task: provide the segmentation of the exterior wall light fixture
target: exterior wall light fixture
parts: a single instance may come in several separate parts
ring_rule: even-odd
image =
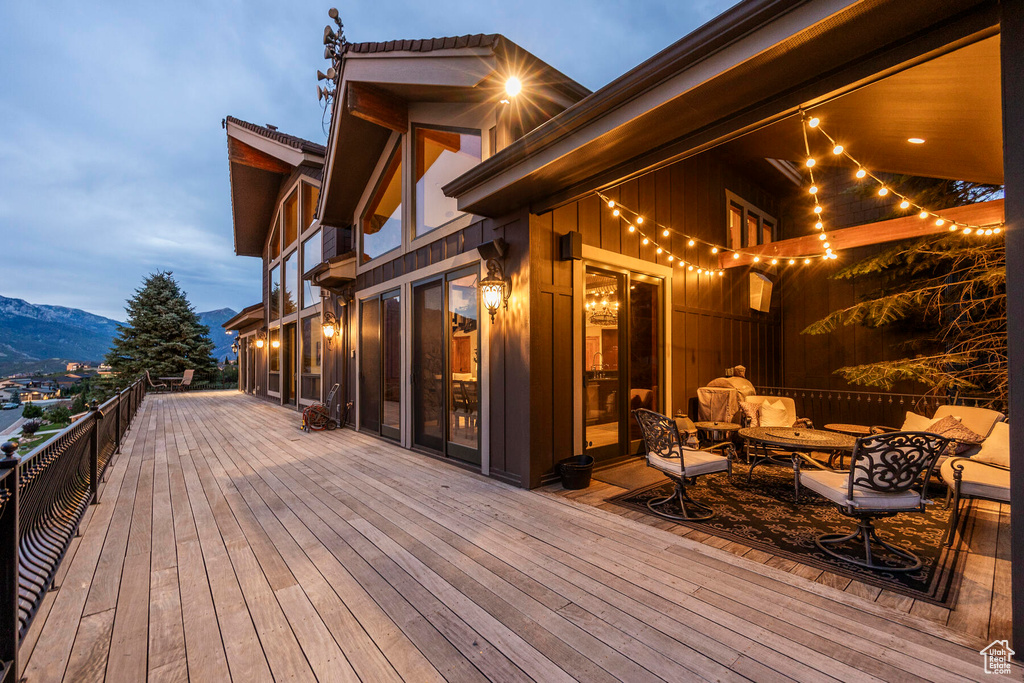
[[[486,261],[488,272],[486,277],[480,281],[479,285],[483,302],[489,313],[492,324],[499,307],[503,306],[507,311],[511,290],[511,283],[505,278],[502,265],[502,261],[507,251],[508,245],[503,239],[499,238],[478,246],[478,252]]]
[[[328,346],[330,346],[334,337],[341,335],[341,321],[330,311],[325,310],[322,325],[322,332],[327,341]]]
[[[255,344],[257,348],[262,349],[265,347],[266,341],[266,333],[262,331],[256,333],[255,338]]]

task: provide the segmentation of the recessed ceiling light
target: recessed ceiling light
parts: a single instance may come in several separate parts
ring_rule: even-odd
[[[925,143],[925,139],[916,137],[910,137],[912,138],[908,138],[908,142],[914,144],[921,144]]]

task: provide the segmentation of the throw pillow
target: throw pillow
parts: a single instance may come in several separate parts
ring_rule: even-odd
[[[956,441],[951,448],[952,453],[959,454],[982,442],[983,437],[967,427],[957,418],[953,416],[947,416],[932,424],[925,430]]]
[[[760,411],[760,426],[765,427],[788,427],[792,426],[788,420],[788,412],[785,403],[780,400],[776,401],[769,400],[762,403]]]
[[[899,431],[932,431],[928,429],[933,422],[930,418],[907,410],[905,420]]]
[[[1009,423],[999,422],[994,425],[990,434],[982,443],[980,452],[971,457],[979,461],[1009,467],[1010,446],[1009,441]]]
[[[745,426],[748,427],[760,427],[760,414],[761,404],[744,401],[740,401],[739,406],[744,418]]]

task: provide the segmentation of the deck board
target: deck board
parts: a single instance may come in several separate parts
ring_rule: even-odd
[[[859,584],[733,543],[717,544],[706,535],[601,508],[616,487],[602,487],[571,498],[516,489],[350,430],[302,434],[295,412],[231,392],[147,396],[76,545],[62,569],[64,579],[31,628],[25,682],[69,680],[234,681],[628,680],[786,680],[901,681],[982,679],[979,634],[955,631]],[[1008,560],[1001,556],[985,565],[978,592],[1009,574]],[[975,541],[992,545],[1006,533],[1005,512],[994,507],[995,530]],[[993,609],[993,622],[1009,618]]]

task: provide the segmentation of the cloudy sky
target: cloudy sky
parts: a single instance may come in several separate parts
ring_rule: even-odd
[[[220,121],[229,114],[324,143],[314,72],[323,66],[321,37],[330,2],[337,2],[349,39],[353,42],[500,32],[591,89],[597,89],[734,4],[728,0],[631,0],[523,0],[513,3],[490,0],[405,0],[286,2],[132,2],[116,1],[67,3],[3,2],[0,11],[0,252],[4,257],[0,294],[39,303],[70,306],[122,320],[124,301],[148,272],[171,269],[198,310],[242,307],[259,300],[259,260],[233,255],[225,136]]]

